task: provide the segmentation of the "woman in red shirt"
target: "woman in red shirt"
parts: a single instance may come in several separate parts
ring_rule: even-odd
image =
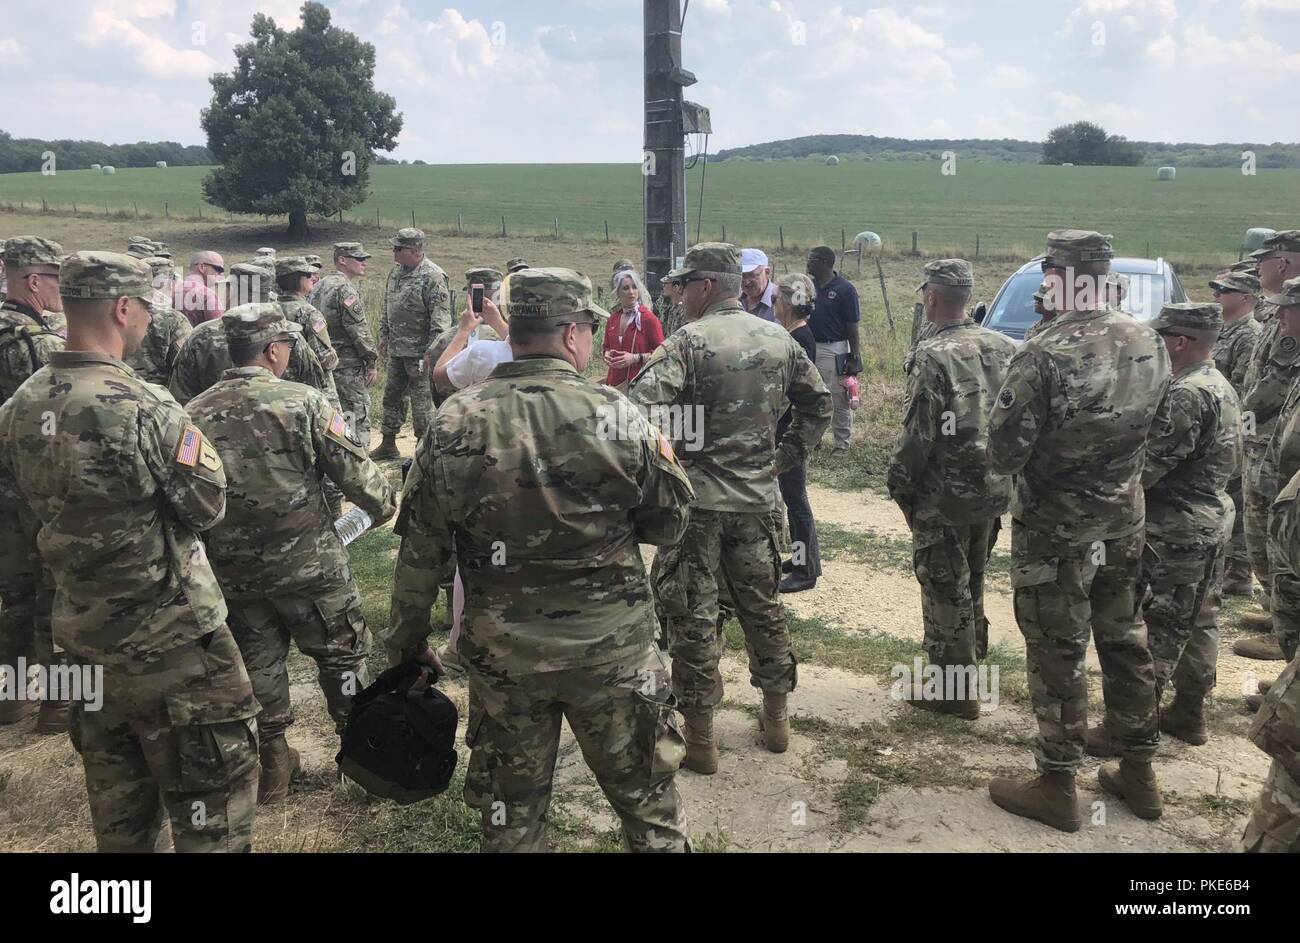
[[[635,272],[626,269],[615,276],[614,285],[618,304],[611,312],[611,316],[606,326],[602,351],[603,357],[609,368],[605,383],[623,392],[656,348],[664,342],[662,324],[646,304],[648,297],[643,284]]]

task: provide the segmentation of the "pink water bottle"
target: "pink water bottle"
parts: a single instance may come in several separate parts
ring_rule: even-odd
[[[842,377],[840,381],[845,390],[849,400],[849,405],[851,409],[856,410],[860,407],[860,399],[858,377],[851,375]]]

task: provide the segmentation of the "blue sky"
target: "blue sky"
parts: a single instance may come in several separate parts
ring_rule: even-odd
[[[711,108],[715,132],[710,150],[811,133],[859,133],[906,137],[1011,137],[1037,140],[1058,123],[1086,118],[1133,139],[1265,143],[1300,140],[1300,0],[978,0],[880,3],[869,0],[691,0],[684,29],[685,65],[700,78],[687,96]],[[641,0],[465,0],[452,4],[422,0],[329,0],[335,22],[377,46],[377,86],[395,96],[407,122],[394,156],[436,162],[639,161],[641,152]],[[254,11],[269,13],[283,26],[296,24],[299,0],[66,0],[34,7],[29,0],[0,0],[0,73],[7,99],[0,126],[18,136],[90,138],[112,143],[164,139],[204,144],[197,111],[209,100],[208,74],[233,66],[232,46],[244,39]]]

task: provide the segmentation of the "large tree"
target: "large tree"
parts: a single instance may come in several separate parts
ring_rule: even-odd
[[[210,78],[214,97],[200,118],[211,149],[221,166],[205,178],[202,191],[210,203],[235,212],[289,215],[289,236],[306,236],[308,212],[329,216],[365,200],[368,192],[368,173],[374,150],[392,150],[403,124],[392,97],[374,89],[375,48],[347,31],[330,25],[330,11],[318,2],[307,2],[302,7],[300,28],[287,32],[262,13],[253,16],[250,42],[236,46],[237,64],[233,74],[219,73]]]
[[[1063,125],[1052,130],[1043,146],[1042,163],[1047,164],[1073,163],[1079,165],[1114,165],[1135,166],[1141,163],[1145,153],[1140,145],[1128,141],[1122,136],[1110,135],[1098,125],[1085,121],[1081,121],[1068,125]]]

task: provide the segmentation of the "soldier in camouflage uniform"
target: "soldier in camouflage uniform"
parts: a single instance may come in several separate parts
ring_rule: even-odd
[[[386,281],[380,327],[379,350],[380,358],[387,358],[388,369],[383,401],[382,442],[370,455],[376,459],[398,458],[396,437],[406,418],[406,399],[410,399],[413,427],[417,440],[423,437],[433,411],[430,382],[432,364],[427,357],[442,333],[451,329],[450,293],[446,273],[424,255],[425,234],[417,229],[403,228],[392,241],[395,263]]]
[[[1260,487],[1257,478],[1263,455],[1272,437],[1286,394],[1300,374],[1300,348],[1293,339],[1280,337],[1276,306],[1262,296],[1254,314],[1261,326],[1243,381],[1246,393],[1241,402],[1243,412],[1245,452],[1243,467],[1243,498],[1246,542],[1254,574],[1264,588],[1264,606],[1271,610],[1272,576],[1268,561],[1267,528],[1268,509],[1284,481]],[[1280,292],[1285,281],[1300,274],[1300,230],[1277,232],[1251,257],[1256,261],[1262,294]],[[1269,660],[1281,657],[1273,638],[1239,638],[1232,648],[1241,656]],[[1269,630],[1273,628],[1271,616],[1267,612],[1243,616],[1243,625]]]
[[[166,387],[183,344],[193,330],[190,320],[172,307],[174,272],[173,262],[163,256],[143,257],[142,262],[151,267],[154,288],[168,300],[168,304],[152,308],[150,325],[139,348],[124,361],[145,381]]]
[[[266,304],[237,307],[222,317],[234,366],[225,372],[220,382],[188,403],[187,412],[220,454],[227,476],[226,518],[207,532],[207,551],[229,606],[229,625],[243,656],[262,712],[257,716],[261,764],[259,802],[274,801],[286,795],[295,762],[284,736],[293,719],[286,662],[290,640],[316,662],[327,709],[341,735],[350,712],[353,695],[365,685],[364,663],[368,634],[359,594],[322,485],[328,480],[337,483],[345,496],[381,524],[395,513],[393,488],[362,447],[349,437],[341,412],[319,391],[280,380],[300,326],[283,318],[280,307]]]
[[[1213,357],[1217,369],[1230,382],[1240,401],[1246,396],[1245,377],[1260,328],[1253,314],[1261,290],[1257,276],[1241,273],[1225,272],[1208,284],[1223,309],[1223,327],[1214,348]],[[1242,490],[1242,469],[1239,465],[1228,485],[1227,491],[1234,504],[1235,516],[1232,535],[1226,556],[1222,592],[1233,595],[1253,596],[1251,565],[1245,537],[1245,519]]]
[[[390,658],[438,663],[427,643],[430,610],[456,556],[465,588],[465,623],[458,650],[482,713],[471,717],[470,742],[490,795],[482,806],[484,851],[540,851],[546,848],[546,817],[562,722],[566,718],[601,788],[621,819],[625,842],[633,851],[681,851],[689,848],[674,775],[683,753],[666,666],[652,643],[655,625],[639,543],[670,544],[681,538],[692,487],[669,446],[620,394],[584,378],[596,327],[609,314],[593,304],[590,280],[567,269],[526,269],[511,277],[508,314],[514,361],[498,365],[488,379],[448,398],[422,441],[405,485],[396,530],[403,537],[395,577]]]
[[[139,259],[162,258],[172,261],[173,253],[169,246],[165,243],[137,235],[129,238],[126,254]]]
[[[341,408],[334,380],[334,372],[339,362],[339,357],[333,345],[325,317],[306,298],[315,282],[320,267],[308,261],[305,256],[278,258],[275,265],[278,302],[285,319],[302,327],[301,333],[325,372],[325,385],[322,390],[335,408]]]
[[[507,275],[517,272],[530,267],[526,259],[518,256],[507,261],[505,267],[505,271]]]
[[[1113,252],[1108,238],[1094,232],[1067,230],[1049,233],[1044,269],[1058,313],[1052,328],[1020,346],[1013,359],[990,420],[990,463],[995,473],[1017,476],[1012,508],[1012,580],[1017,620],[1025,639],[1029,685],[1039,729],[1035,752],[1040,775],[1027,783],[998,778],[990,784],[990,795],[1000,807],[1069,832],[1081,827],[1074,778],[1083,756],[1087,727],[1087,681],[1085,659],[1090,635],[1094,638],[1103,673],[1107,725],[1120,742],[1121,764],[1100,769],[1101,787],[1122,797],[1136,814],[1150,819],[1161,815],[1160,796],[1150,762],[1159,742],[1154,670],[1144,628],[1135,622],[1137,582],[1145,524],[1142,481],[1148,434],[1170,378],[1169,354],[1155,331],[1101,302]]]
[[[1033,296],[1035,313],[1039,315],[1039,320],[1026,331],[1024,340],[1028,341],[1039,334],[1052,324],[1057,313],[1049,301],[1048,297],[1051,287],[1047,282],[1042,282]]]
[[[1218,649],[1217,590],[1234,512],[1225,488],[1241,456],[1240,406],[1230,383],[1214,366],[1212,354],[1223,319],[1219,304],[1167,304],[1150,326],[1165,339],[1174,375],[1150,434],[1142,482],[1145,493],[1146,541],[1137,589],[1154,666],[1157,703],[1171,682],[1176,687],[1172,706],[1160,712],[1160,729],[1196,746],[1208,741],[1203,716],[1204,699],[1215,685]],[[1110,730],[1104,724],[1088,732],[1088,752],[1095,756],[1114,756],[1117,750]]]
[[[683,462],[697,494],[684,538],[665,559],[660,576],[661,599],[668,618],[674,689],[686,720],[687,766],[706,775],[717,771],[718,746],[713,733],[713,708],[722,700],[718,617],[719,581],[728,585],[745,636],[752,684],[764,693],[760,721],[769,750],[782,753],[788,745],[787,695],[796,685],[796,662],[778,589],[781,563],[773,521],[777,475],[803,463],[830,422],[832,406],[829,392],[801,347],[784,328],[747,313],[740,304],[740,257],[735,245],[704,242],[688,250],[682,269],[672,274],[685,284],[684,308],[689,322],[656,350],[631,385],[628,398],[662,425],[666,411],[697,410],[700,449],[683,451]],[[791,422],[782,440],[776,442],[776,426],[789,408]]]
[[[308,299],[323,315],[338,361],[334,376],[339,402],[354,439],[368,449],[370,445],[370,398],[368,390],[376,382],[379,356],[373,340],[360,288],[370,254],[365,251],[361,243],[347,242],[334,244],[335,270],[320,281]]]
[[[165,806],[177,851],[249,851],[251,844],[257,769],[256,700],[236,644],[224,622],[227,609],[198,536],[225,513],[225,477],[218,453],[165,390],[140,381],[120,359],[140,342],[149,324],[149,305],[167,303],[152,290],[149,267],[118,253],[82,252],[64,258],[61,285],[69,318],[69,350],[59,351],[0,411],[0,483],[29,502],[41,524],[40,550],[55,577],[54,638],[79,664],[103,666],[103,700],[98,711],[75,704],[71,735],[84,763],[91,814],[99,851],[153,851]]]
[[[663,287],[655,313],[659,316],[663,327],[664,337],[670,336],[685,323],[685,318],[682,303],[682,287],[680,281],[669,275],[661,279]]]
[[[988,417],[1017,346],[1007,337],[979,326],[965,314],[973,288],[972,266],[964,260],[948,259],[927,264],[922,289],[927,320],[937,328],[933,337],[918,344],[908,380],[907,406],[900,441],[888,470],[888,488],[912,530],[914,571],[922,589],[924,645],[930,664],[945,670],[940,700],[913,699],[913,706],[974,720],[980,713],[974,670],[976,660],[987,656],[988,634],[983,602],[984,572],[1010,498],[1010,479],[990,471],[988,460]]]
[[[0,308],[0,404],[6,402],[29,377],[50,361],[53,352],[64,349],[62,302],[58,293],[60,264],[64,253],[60,244],[37,236],[18,236],[7,239],[4,255],[10,293]],[[30,509],[16,505],[5,510],[4,533],[13,535],[0,548],[5,574],[0,580],[0,665],[15,666],[20,656],[33,665],[53,665],[56,661],[48,610],[52,583],[35,548],[35,523],[29,519]],[[37,732],[56,733],[66,729],[67,705],[56,700],[41,701]],[[37,708],[37,702],[6,699],[0,700],[0,725],[17,723]]]

